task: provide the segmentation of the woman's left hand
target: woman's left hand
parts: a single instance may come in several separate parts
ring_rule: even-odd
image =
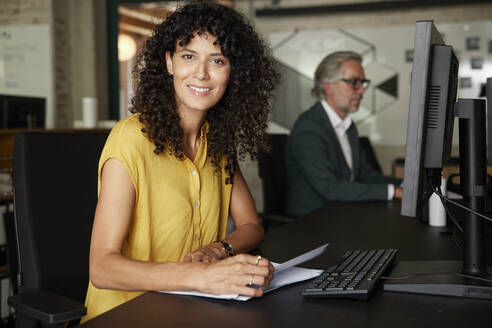
[[[212,263],[216,262],[221,259],[227,257],[227,256],[220,243],[214,242],[200,249],[193,252],[188,253],[184,258],[183,262],[197,262]]]

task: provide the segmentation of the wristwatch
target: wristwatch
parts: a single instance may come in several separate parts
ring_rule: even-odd
[[[228,256],[234,256],[234,251],[232,247],[228,242],[224,241],[220,241],[224,250]]]

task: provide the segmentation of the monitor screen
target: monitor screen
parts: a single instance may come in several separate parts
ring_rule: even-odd
[[[0,127],[4,129],[13,128],[24,128],[28,129],[35,128],[45,128],[45,114],[46,102],[45,98],[4,95],[0,95]]]

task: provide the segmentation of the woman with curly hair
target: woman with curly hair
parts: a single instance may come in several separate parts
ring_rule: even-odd
[[[90,250],[90,281],[86,299],[88,313],[84,321],[102,313],[148,290],[160,291],[191,290],[214,294],[239,294],[258,297],[263,293],[261,288],[251,288],[250,285],[268,286],[273,276],[273,267],[267,259],[244,254],[259,245],[263,237],[263,231],[250,193],[239,168],[238,161],[248,155],[255,160],[258,147],[266,148],[266,130],[270,96],[279,79],[267,47],[244,17],[229,7],[199,2],[180,7],[155,29],[139,56],[136,71],[136,94],[132,101],[132,115],[118,122],[112,130],[102,153],[99,165],[99,198],[96,210]],[[226,236],[226,225],[229,214],[235,225],[235,231]]]

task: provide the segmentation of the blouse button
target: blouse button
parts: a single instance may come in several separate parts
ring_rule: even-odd
[[[199,235],[196,235],[195,237],[195,241],[196,239],[198,242],[199,238]]]
[[[196,208],[197,207],[199,206],[199,202],[195,202],[194,204]]]
[[[194,176],[196,173],[196,171],[194,170],[191,172]]]

